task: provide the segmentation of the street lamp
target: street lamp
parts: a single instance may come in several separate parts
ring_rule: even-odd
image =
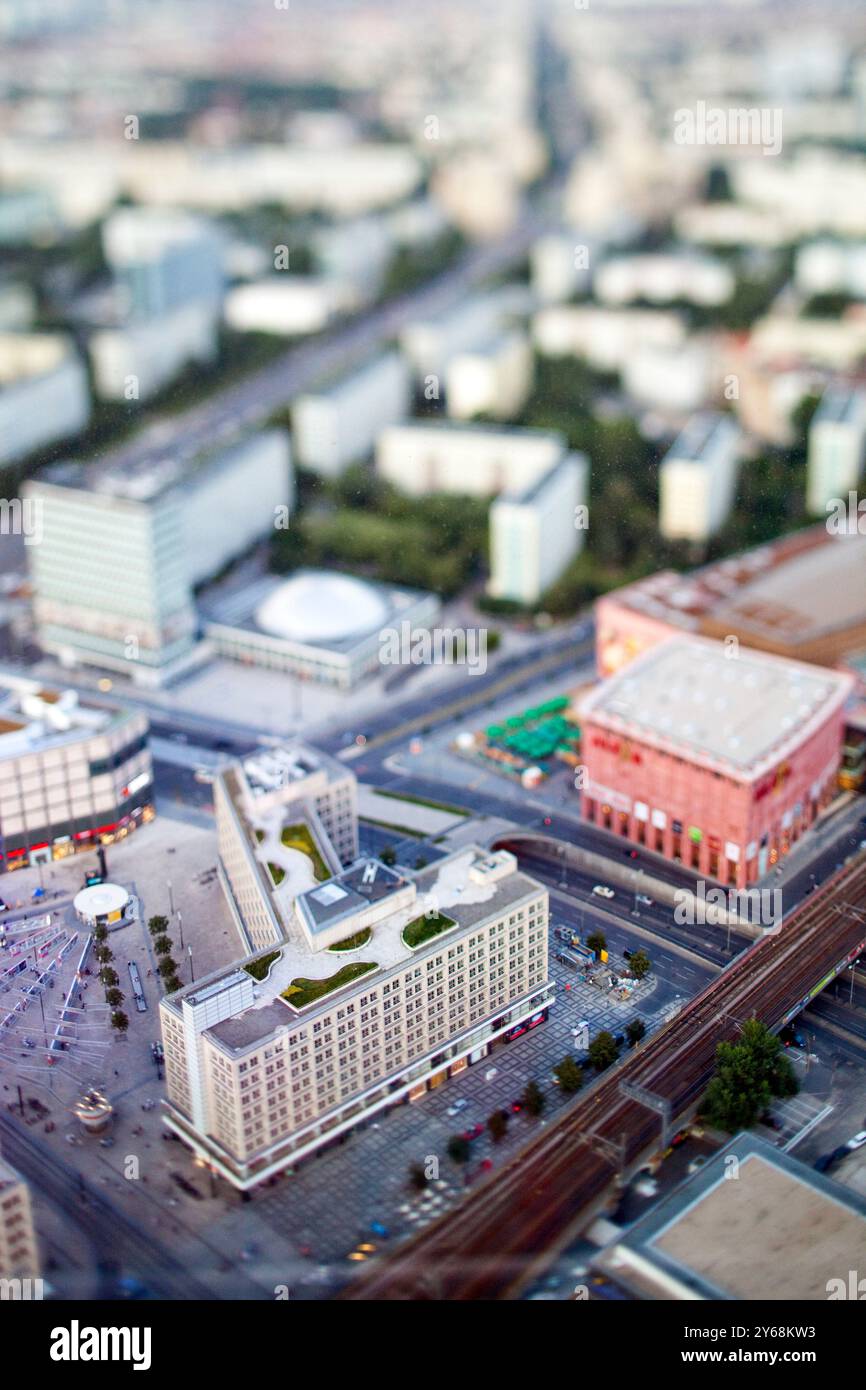
[[[191,982],[194,982],[193,955],[192,948],[190,944],[187,948],[188,952],[190,967],[190,976]]]
[[[175,911],[173,896],[173,889],[171,880],[168,880],[167,883],[169,898],[170,915],[173,916]]]
[[[179,933],[179,943],[181,951],[183,951],[184,947],[182,925],[182,913],[178,910],[177,914]]]

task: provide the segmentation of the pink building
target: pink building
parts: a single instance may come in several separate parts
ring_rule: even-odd
[[[581,804],[586,819],[727,885],[745,888],[761,878],[795,843],[835,793],[843,736],[843,706],[854,683],[851,676],[741,647],[732,651],[721,642],[679,635],[638,655],[627,667],[589,692],[579,704],[583,762],[588,773]]]

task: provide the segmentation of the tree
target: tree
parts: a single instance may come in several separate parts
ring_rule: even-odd
[[[629,966],[632,973],[638,980],[643,979],[651,970],[651,962],[647,954],[643,949],[639,949],[632,956],[629,962]]]
[[[410,1164],[409,1171],[409,1180],[411,1185],[415,1190],[420,1191],[424,1190],[427,1186],[428,1180],[425,1170],[424,1165],[416,1161]]]
[[[454,1135],[448,1140],[447,1147],[447,1152],[452,1161],[458,1164],[462,1164],[467,1162],[470,1156],[470,1143],[461,1135]]]
[[[613,1036],[608,1030],[602,1030],[591,1042],[588,1049],[589,1061],[597,1072],[601,1072],[606,1069],[616,1061],[618,1056],[618,1048]]]
[[[573,1094],[581,1088],[584,1078],[583,1069],[572,1056],[568,1055],[553,1069],[559,1083],[560,1087],[565,1094]]]
[[[546,1097],[536,1081],[530,1080],[524,1090],[521,1100],[524,1107],[531,1116],[538,1117],[542,1112],[546,1103]]]
[[[155,952],[161,956],[169,955],[173,947],[173,942],[166,934],[155,938],[153,944]]]
[[[158,973],[164,978],[168,978],[177,975],[178,970],[178,966],[171,956],[163,956],[157,967]]]
[[[106,926],[102,924],[98,924],[93,929],[93,935],[96,942],[99,943],[104,942],[108,936],[108,930]]]
[[[396,852],[392,846],[386,846],[380,854],[379,858],[384,865],[391,867],[396,863]]]
[[[182,987],[182,983],[177,975],[172,975],[164,980],[164,984],[166,995],[174,992]]]
[[[113,959],[113,954],[110,948],[105,945],[99,945],[94,948],[94,957],[102,964],[106,964]]]
[[[158,936],[163,934],[168,927],[169,923],[168,918],[164,916],[158,915],[150,918],[148,922],[148,927],[149,933],[153,936]]]
[[[105,992],[106,1002],[111,1006],[118,1009],[124,1001],[125,997],[122,991],[116,987],[108,987]]]
[[[630,1021],[626,1028],[626,1037],[630,1047],[634,1047],[645,1035],[646,1031],[646,1027],[642,1019],[636,1018]]]
[[[487,1126],[493,1140],[496,1143],[500,1142],[507,1132],[509,1120],[509,1113],[502,1108],[493,1112],[488,1119]]]
[[[129,1020],[127,1015],[121,1010],[115,1010],[111,1016],[111,1026],[117,1031],[121,1033],[125,1033],[129,1026]]]
[[[113,967],[107,966],[100,970],[98,978],[104,987],[115,986],[119,984],[119,977],[116,971]]]
[[[773,1097],[788,1097],[797,1093],[798,1085],[792,1067],[778,1038],[757,1020],[750,1019],[743,1025],[739,1038],[734,1042],[721,1042],[716,1049],[716,1070],[705,1095],[700,1114],[711,1123],[731,1133],[751,1127]]]
[[[586,943],[588,949],[600,955],[602,951],[607,950],[607,944],[606,937],[603,931],[599,930],[595,930],[587,936]]]

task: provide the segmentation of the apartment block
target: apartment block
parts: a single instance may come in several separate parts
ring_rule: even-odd
[[[728,517],[734,497],[738,467],[739,431],[731,417],[722,413],[702,412],[692,418],[677,438],[660,466],[660,531],[666,538],[703,542],[718,531]]]
[[[815,515],[824,514],[828,503],[840,498],[847,503],[849,490],[856,490],[861,479],[866,449],[866,391],[834,387],[826,391],[811,423],[808,442],[807,501],[808,510]]]
[[[376,468],[379,475],[414,497],[441,492],[484,497],[530,486],[561,459],[567,447],[564,436],[554,431],[441,421],[433,424],[414,422],[393,426],[382,431],[377,441]]]
[[[585,455],[573,453],[566,455],[528,488],[504,494],[495,500],[490,509],[490,542],[491,574],[488,589],[492,596],[528,605],[537,602],[545,591],[558,579],[582,546],[586,528],[580,509],[588,500],[589,462]]]
[[[61,334],[0,332],[0,464],[19,459],[34,451],[75,435],[87,426],[92,411],[86,370],[71,341]]]
[[[419,875],[403,875],[372,859],[360,861],[348,872],[298,895],[297,913],[284,942],[168,996],[160,1003],[168,1096],[164,1121],[205,1162],[237,1188],[247,1189],[294,1164],[375,1113],[398,1104],[411,1103],[486,1056],[496,1042],[543,1021],[553,996],[547,960],[548,892],[521,871],[513,855],[472,847],[460,850]]]
[[[293,411],[294,440],[299,464],[326,476],[337,476],[352,463],[370,454],[380,430],[407,418],[411,405],[411,380],[409,368],[398,353],[386,353],[331,387],[302,395],[296,400]]]

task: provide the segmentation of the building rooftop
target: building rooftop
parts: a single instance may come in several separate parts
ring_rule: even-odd
[[[355,915],[369,904],[380,902],[406,886],[406,879],[374,858],[359,861],[343,874],[300,895],[295,908],[302,916],[311,934],[332,926],[341,920]]]
[[[501,500],[510,504],[529,505],[535,503],[544,492],[556,482],[564,472],[576,467],[580,470],[585,470],[588,466],[587,456],[581,452],[572,452],[565,455],[525,487],[501,494]]]
[[[839,387],[831,387],[826,390],[813,418],[813,423],[847,423],[861,420],[866,409],[866,394],[861,390]]]
[[[684,575],[664,570],[611,594],[608,599],[650,617],[698,632],[705,622],[716,622],[748,643],[749,636],[790,643],[793,648],[823,634],[866,623],[866,536],[831,536],[822,523]]]
[[[42,748],[58,746],[79,738],[104,732],[125,717],[124,712],[88,703],[73,690],[53,690],[42,687],[38,681],[0,676],[0,759],[18,757]]]
[[[853,684],[852,677],[740,647],[733,660],[725,644],[694,637],[674,637],[642,654],[620,672],[592,690],[582,701],[581,713],[619,732],[722,766],[733,775],[753,775],[776,762],[843,703]]]
[[[421,959],[451,944],[478,923],[501,913],[538,892],[539,885],[517,868],[515,858],[503,851],[493,854],[470,845],[410,878],[394,872],[374,859],[361,862],[323,886],[341,888],[357,898],[356,907],[368,907],[378,893],[380,903],[393,894],[398,895],[399,907],[374,922],[368,942],[354,951],[321,951],[312,947],[298,923],[285,942],[255,954],[259,957],[276,955],[266,979],[256,983],[254,1005],[207,1030],[224,1048],[244,1050],[297,1020],[299,1013],[280,997],[296,977],[323,981],[353,962],[370,962],[378,968],[359,978],[366,984],[378,985],[391,972],[414,957]],[[240,977],[238,964],[173,994],[163,1004],[178,1012],[187,993],[200,1002],[204,991],[219,991]],[[405,944],[403,933],[408,924],[429,913],[446,915],[456,925],[413,948]],[[344,991],[334,991],[302,1009],[304,1020],[327,1011]],[[329,902],[316,904],[326,926]],[[376,876],[364,884],[368,865],[376,865]],[[333,905],[339,917],[344,899],[336,899]],[[414,886],[415,892],[409,896],[405,889]],[[342,989],[357,987],[360,981]]]
[[[731,415],[712,412],[701,412],[691,418],[675,440],[664,460],[662,466],[669,461],[711,462],[714,451],[722,441],[726,442],[737,435],[737,427]]]
[[[658,1204],[597,1258],[598,1267],[638,1297],[670,1300],[682,1298],[791,1301],[828,1299],[830,1280],[844,1279],[861,1264],[866,1232],[866,1201],[755,1136],[745,1134],[731,1141],[699,1171]],[[728,1180],[732,1170],[737,1180]]]
[[[253,797],[269,793],[289,784],[299,784],[316,772],[324,770],[332,777],[344,778],[347,774],[346,766],[328,754],[307,744],[295,741],[266,748],[243,760],[242,764],[245,780]]]

